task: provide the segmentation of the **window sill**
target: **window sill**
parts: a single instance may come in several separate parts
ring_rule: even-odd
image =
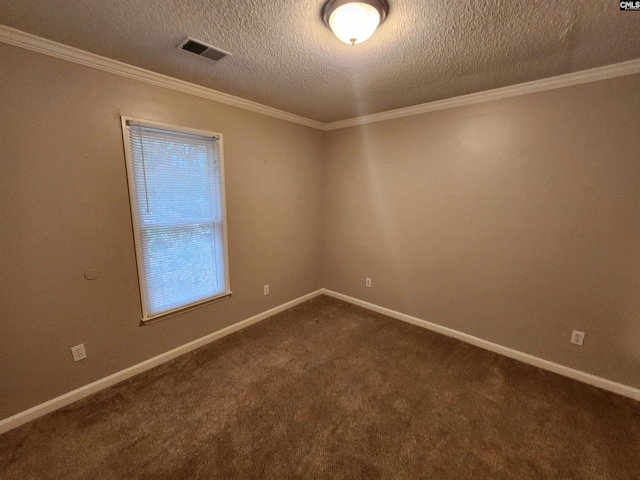
[[[142,318],[140,322],[140,326],[146,326],[176,316],[213,304],[231,297],[233,292],[229,291],[215,297],[210,298],[194,304],[183,307],[148,318]]]

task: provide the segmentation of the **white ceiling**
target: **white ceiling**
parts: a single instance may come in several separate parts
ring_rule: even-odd
[[[454,2],[442,0],[390,0],[390,15],[370,40],[354,47],[340,42],[322,22],[320,14],[324,0],[1,0],[0,23],[29,33],[319,121],[330,122],[506,86],[605,65],[640,58],[640,12],[621,12],[617,0],[471,0]],[[187,35],[234,53],[217,64],[174,48]]]

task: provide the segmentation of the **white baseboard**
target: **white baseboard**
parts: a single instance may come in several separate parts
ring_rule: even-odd
[[[324,294],[385,315],[462,341],[505,356],[620,395],[640,401],[640,389],[635,388],[546,360],[445,327],[405,314],[323,288],[305,295],[178,347],[50,400],[0,421],[0,434],[4,433],[26,423],[134,376],[152,368],[244,328],[320,295]]]
[[[0,421],[0,434],[7,432],[39,417],[68,405],[99,391],[109,387],[198,348],[230,334],[241,330],[249,326],[274,315],[320,295],[323,291],[317,290],[222,329],[120,371],[57,397]]]
[[[402,313],[323,288],[321,293],[382,314],[444,335],[505,356],[552,372],[614,393],[640,401],[640,390],[633,387],[616,382],[559,364],[528,354],[452,329],[445,327]]]

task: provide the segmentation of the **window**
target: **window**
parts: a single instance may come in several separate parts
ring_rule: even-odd
[[[230,295],[226,249],[226,235],[224,177],[221,135],[207,132],[184,129],[123,117],[122,119],[139,279],[144,321],[204,302]]]

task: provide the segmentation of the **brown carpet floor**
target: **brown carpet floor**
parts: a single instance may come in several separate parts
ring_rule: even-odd
[[[0,437],[0,477],[4,479],[264,479],[313,478],[349,479],[370,478],[479,479],[640,479],[640,404],[328,297],[319,297],[5,434]]]

